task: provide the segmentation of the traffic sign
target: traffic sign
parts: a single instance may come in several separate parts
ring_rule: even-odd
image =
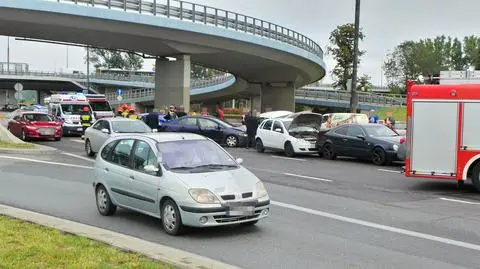
[[[85,95],[88,94],[89,91],[88,90],[84,90],[81,92]]]
[[[123,99],[124,98],[120,95],[117,96],[117,101],[122,101]]]
[[[18,92],[22,91],[23,89],[23,84],[19,83],[17,83],[14,85],[14,89]]]
[[[20,100],[23,99],[23,93],[21,92],[16,92],[14,95],[14,96],[16,100]]]
[[[118,89],[117,91],[117,95],[122,95],[123,91],[122,89]]]

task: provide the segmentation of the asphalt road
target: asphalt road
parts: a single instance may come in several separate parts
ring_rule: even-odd
[[[122,210],[112,217],[102,217],[97,213],[91,184],[93,173],[91,169],[92,160],[84,156],[82,140],[76,138],[66,138],[60,142],[41,142],[81,157],[62,154],[58,156],[31,156],[44,163],[21,160],[26,156],[0,156],[0,203],[16,206],[120,232],[182,249],[246,268],[480,268],[480,233],[477,228],[480,224],[480,197],[468,183],[463,189],[457,189],[456,182],[406,179],[399,173],[400,165],[380,168],[368,163],[349,159],[329,161],[314,157],[285,158],[280,154],[269,153],[259,154],[252,150],[238,149],[229,150],[233,156],[244,158],[244,165],[265,182],[273,202],[270,216],[255,227],[245,228],[234,227],[209,229],[191,229],[183,237],[172,237],[165,235],[161,229],[159,220]]]

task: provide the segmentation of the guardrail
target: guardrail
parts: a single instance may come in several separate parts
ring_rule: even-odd
[[[94,73],[89,76],[90,81],[94,83],[94,79],[101,80],[124,81],[146,83],[150,83],[154,84],[155,80],[154,76],[146,75],[114,74],[98,73]],[[30,71],[26,72],[4,71],[0,70],[0,75],[25,76],[49,77],[53,77],[68,78],[74,80],[78,82],[84,82],[88,79],[86,74],[59,73],[55,72]],[[191,79],[191,88],[203,88],[221,84],[230,80],[234,79],[234,76],[230,74],[226,74],[213,77],[209,79]]]
[[[340,91],[318,90],[311,90],[297,89],[295,93],[295,97],[298,98],[323,101],[332,101],[341,103],[350,102],[351,93]],[[401,98],[397,98],[377,95],[373,94],[359,93],[359,103],[383,106],[390,106],[394,107],[397,106],[401,107],[406,105],[406,100]],[[153,100],[155,95],[155,89],[145,88],[143,89],[134,89],[125,91],[122,95],[122,101],[128,102],[138,100]],[[106,96],[108,100],[115,102],[117,97],[116,93],[107,93]]]
[[[174,0],[45,0],[65,3],[82,4],[94,7],[101,7],[111,9],[122,10],[126,12],[137,12],[141,14],[149,14],[155,16],[160,16],[187,21],[194,23],[199,23],[242,32],[271,39],[292,45],[303,49],[323,58],[323,51],[319,45],[309,38],[297,32],[281,26],[264,20],[225,10],[184,1]]]

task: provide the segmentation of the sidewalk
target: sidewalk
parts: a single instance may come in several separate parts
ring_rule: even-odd
[[[194,254],[137,238],[92,226],[50,216],[34,212],[16,208],[0,204],[0,215],[4,215],[22,220],[32,222],[44,226],[57,229],[64,232],[86,237],[90,239],[98,241],[117,247],[126,251],[132,251],[146,256],[150,258],[164,262],[175,266],[181,269],[240,269],[240,268]]]

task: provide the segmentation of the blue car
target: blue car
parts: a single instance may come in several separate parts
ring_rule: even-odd
[[[225,145],[229,147],[236,147],[245,146],[247,141],[247,135],[245,131],[217,118],[208,116],[186,116],[179,119],[167,121],[163,123],[160,130],[167,132],[182,132],[199,134],[209,138],[221,145]]]

